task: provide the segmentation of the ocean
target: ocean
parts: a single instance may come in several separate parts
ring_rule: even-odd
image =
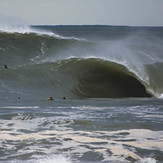
[[[0,162],[5,163],[117,163],[163,163],[163,27],[140,27],[118,26],[91,25],[51,26],[5,25],[0,25]],[[51,96],[52,100],[48,100]]]

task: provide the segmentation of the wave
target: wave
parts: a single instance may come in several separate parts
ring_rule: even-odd
[[[71,37],[65,37],[49,32],[36,31],[31,29],[27,30],[23,28],[23,32],[22,32],[17,29],[7,33],[5,29],[3,32],[0,32],[0,64],[7,63],[13,66],[36,63],[38,63],[46,61],[63,59],[72,55],[72,46],[74,46],[78,48],[89,46],[86,42],[77,38]]]
[[[59,97],[66,96],[70,98],[113,98],[136,97],[153,97],[151,96],[162,97],[163,85],[162,71],[163,63],[160,53],[154,57],[152,52],[153,48],[157,48],[157,53],[161,51],[154,43],[146,45],[139,45],[129,39],[114,41],[89,41],[71,37],[63,37],[58,35],[53,32],[37,30],[29,27],[23,27],[22,31],[17,28],[9,31],[5,29],[0,30],[0,68],[3,68],[4,64],[8,64],[8,69],[3,69],[0,73],[0,92],[8,92],[7,96],[12,92],[17,92],[23,94],[27,94],[40,96],[48,96]]]
[[[38,35],[45,35],[53,37],[60,39],[68,39],[81,40],[83,39],[74,38],[76,37],[65,37],[50,31],[45,30],[36,28],[34,26],[32,27],[33,26],[23,25],[14,25],[4,24],[0,24],[0,31],[1,33],[16,34],[30,34],[32,33]]]
[[[7,87],[13,87],[21,92],[21,91],[35,95],[39,95],[40,93],[44,96],[48,96],[48,95],[61,98],[59,97],[65,96],[73,98],[87,98],[85,97],[94,98],[112,98],[135,97],[151,97],[151,95],[147,92],[145,87],[134,74],[128,71],[127,68],[121,65],[107,61],[102,60],[93,58],[87,59],[72,58],[72,59],[63,60],[50,63],[45,63],[30,65],[18,68],[9,69],[4,71],[0,73],[0,78],[3,79],[3,83],[8,84]]]

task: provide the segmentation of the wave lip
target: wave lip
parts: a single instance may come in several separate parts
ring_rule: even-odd
[[[59,39],[72,40],[85,41],[85,39],[81,39],[74,37],[68,37],[62,36],[53,32],[39,29],[37,28],[31,27],[33,26],[23,25],[14,25],[4,24],[0,24],[0,32],[3,32],[11,34],[15,33],[22,34],[29,34],[33,33],[39,35],[45,35]]]
[[[5,23],[1,23],[0,26],[0,30],[1,32],[12,33],[17,33],[21,34],[30,33],[43,34],[52,35],[55,33],[48,31],[42,30],[34,28],[31,27],[31,26],[24,24],[13,24]]]

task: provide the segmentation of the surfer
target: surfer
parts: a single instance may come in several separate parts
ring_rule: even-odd
[[[53,98],[51,97],[49,97],[48,100],[53,100]]]
[[[4,68],[8,68],[8,67],[5,63]]]
[[[64,95],[63,99],[65,100],[66,98]]]

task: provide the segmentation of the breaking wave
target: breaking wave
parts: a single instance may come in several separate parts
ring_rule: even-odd
[[[5,96],[11,93],[16,92],[23,94],[28,94],[40,96],[49,96],[57,97],[66,96],[70,98],[113,98],[136,97],[150,97],[154,96],[158,97],[162,97],[163,87],[163,79],[161,75],[163,70],[163,64],[161,56],[158,41],[153,44],[148,40],[148,45],[144,44],[143,45],[135,44],[134,40],[129,39],[112,41],[113,40],[103,41],[90,41],[73,37],[66,37],[47,31],[43,31],[29,27],[22,27],[8,28],[6,27],[0,30],[0,65],[1,69],[0,74],[0,91],[6,93]],[[154,59],[152,48],[158,48],[154,51],[157,52]],[[4,64],[7,64],[8,68],[4,69]]]

